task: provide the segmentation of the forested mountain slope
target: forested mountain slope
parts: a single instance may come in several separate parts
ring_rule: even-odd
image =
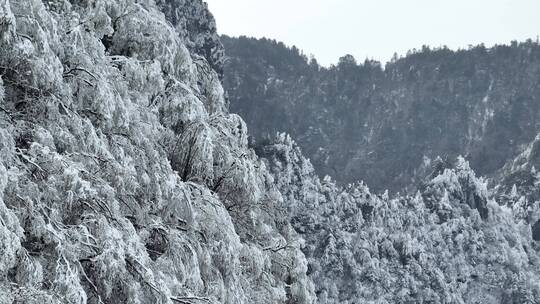
[[[312,283],[306,276],[306,260],[300,249],[300,240],[275,205],[281,197],[264,166],[247,146],[247,129],[241,118],[227,111],[218,72],[211,67],[221,65],[222,51],[213,20],[204,3],[198,0],[113,0],[81,1],[47,0],[0,0],[0,303],[139,303],[313,303]]]
[[[309,261],[308,275],[314,280],[318,303],[540,303],[539,239],[533,240],[533,234],[540,224],[540,208],[538,200],[526,205],[527,197],[518,195],[506,200],[510,207],[502,206],[490,197],[486,181],[477,177],[463,158],[459,158],[448,167],[440,167],[414,195],[389,199],[388,192],[381,195],[372,194],[365,184],[354,184],[342,189],[328,178],[321,180],[317,177],[309,161],[302,156],[298,147],[287,135],[281,134],[263,146],[258,146],[256,151],[264,157],[284,197],[292,225],[306,241],[304,252]],[[536,182],[534,191],[538,192],[540,184]]]
[[[481,175],[492,175],[519,153],[522,145],[528,144],[540,130],[540,44],[531,41],[490,48],[479,46],[467,50],[453,51],[445,48],[434,50],[427,48],[411,52],[403,58],[395,58],[382,69],[380,63],[369,61],[358,64],[352,56],[344,56],[335,67],[323,68],[313,59],[309,60],[296,49],[268,39],[234,38],[222,37],[228,58],[225,70],[225,87],[229,94],[232,112],[239,113],[246,121],[256,142],[278,131],[290,133],[313,163],[319,175],[329,174],[341,182],[364,180],[375,190],[391,189],[397,191],[419,182],[438,156],[451,159],[461,154],[471,161],[471,166]]]
[[[363,183],[341,188],[329,178],[320,179],[292,139],[284,133],[248,148],[248,130],[242,118],[229,112],[220,80],[224,57],[213,19],[201,0],[0,0],[0,304],[103,304],[316,303],[540,303],[540,249],[533,232],[538,223],[538,203],[521,204],[520,189],[500,203],[489,197],[489,189],[462,158],[437,167],[415,195],[395,198],[373,194]],[[524,153],[524,163],[534,163],[536,153]],[[532,182],[530,191],[537,191],[539,183]]]
[[[540,221],[538,221],[539,214],[537,214],[536,205],[540,200],[540,173],[537,168],[540,168],[540,133],[516,158],[510,161],[500,170],[497,173],[491,182],[494,188],[494,196],[498,198],[499,203],[522,211],[521,217],[532,225],[533,238],[540,242]]]

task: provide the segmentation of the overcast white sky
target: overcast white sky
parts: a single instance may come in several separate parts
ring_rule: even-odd
[[[308,55],[313,54],[324,66],[336,62],[341,55],[352,54],[361,62],[365,57],[387,62],[395,52],[403,56],[409,49],[419,48],[423,45],[438,46],[446,45],[454,49],[484,43],[488,46],[498,43],[508,43],[512,40],[522,41],[530,38],[535,40],[540,33],[540,0],[206,0],[217,21],[219,33],[234,36],[242,35],[273,38],[289,45],[295,45]]]

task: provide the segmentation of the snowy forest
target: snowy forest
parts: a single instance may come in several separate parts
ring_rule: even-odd
[[[397,60],[383,70],[375,63],[357,64],[352,57],[344,57],[337,66],[327,69],[279,43],[246,39],[236,50],[230,38],[219,36],[213,16],[203,0],[0,0],[0,304],[147,304],[224,304],[277,303],[289,304],[482,303],[540,303],[540,170],[540,136],[536,136],[538,108],[539,45],[531,42],[505,47],[458,52],[425,50]],[[436,109],[443,115],[466,119],[480,114],[479,125],[452,120],[446,128],[467,127],[466,140],[461,128],[452,133],[425,133],[406,154],[396,151],[404,142],[380,145],[377,162],[385,162],[384,150],[403,158],[391,160],[393,170],[404,170],[400,181],[372,173],[389,167],[354,167],[344,173],[367,172],[353,180],[318,166],[327,162],[305,143],[329,137],[318,144],[326,158],[338,152],[326,150],[343,127],[360,138],[345,149],[383,138],[393,142],[403,125],[371,127],[370,122],[405,110],[417,131],[441,117],[424,112]],[[349,111],[361,96],[371,96],[382,105],[372,113],[357,111],[352,115],[374,115],[358,122],[372,129],[374,136],[367,139],[361,126],[340,126],[330,119],[335,111]],[[306,117],[307,127],[299,124],[300,108],[307,106],[299,91],[322,89],[312,107],[332,102],[316,117]],[[285,115],[286,130],[275,130],[275,120],[255,125],[253,112]],[[499,147],[490,164],[479,163],[474,150]],[[452,99],[427,98],[426,91],[437,89],[454,91]],[[284,72],[299,74],[300,83],[268,74]],[[318,81],[338,76],[337,81],[317,86]],[[477,68],[464,73],[456,62],[470,69],[472,60]],[[275,63],[257,59],[273,55]],[[278,97],[284,108],[275,109]],[[455,116],[466,109],[468,117]],[[424,165],[416,171],[417,159]],[[516,140],[509,147],[504,140]],[[504,136],[492,130],[505,130]]]

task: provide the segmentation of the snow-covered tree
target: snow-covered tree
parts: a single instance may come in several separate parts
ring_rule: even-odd
[[[321,180],[316,177],[310,164],[301,154],[295,143],[287,135],[279,134],[265,145],[257,148],[266,159],[285,198],[283,207],[290,209],[289,215],[294,228],[307,241],[303,250],[308,259],[308,274],[314,281],[319,303],[509,303],[538,303],[540,292],[538,265],[539,259],[538,246],[527,223],[516,218],[511,209],[499,205],[490,199],[486,181],[477,177],[463,158],[458,158],[455,164],[439,171],[413,196],[390,198],[388,193],[374,196],[364,184],[357,184],[342,188],[336,185],[328,178]]]
[[[228,113],[220,81],[223,57],[213,18],[202,1],[104,0],[80,1],[54,0],[1,0],[0,5],[0,218],[0,303],[314,303],[313,285],[307,275],[307,262],[300,249],[301,241],[279,209],[274,207],[282,198],[265,166],[248,147],[246,124],[236,115]]]

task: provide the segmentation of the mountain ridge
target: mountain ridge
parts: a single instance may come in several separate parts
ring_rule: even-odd
[[[255,140],[259,140],[278,131],[290,133],[298,142],[321,175],[331,175],[343,183],[364,180],[374,189],[381,191],[387,187],[394,192],[417,183],[420,178],[415,171],[422,171],[423,164],[447,155],[451,158],[463,155],[470,159],[472,167],[482,175],[491,175],[519,152],[521,147],[531,141],[539,130],[538,119],[539,111],[537,99],[540,50],[537,43],[530,41],[487,49],[481,45],[467,50],[454,51],[444,48],[432,50],[427,47],[386,64],[384,71],[379,62],[367,61],[359,65],[351,55],[342,57],[337,65],[329,68],[320,67],[314,59],[310,61],[297,50],[274,41],[243,38],[236,39],[222,36],[228,58],[224,86],[228,92],[232,111],[241,114],[246,120]]]

